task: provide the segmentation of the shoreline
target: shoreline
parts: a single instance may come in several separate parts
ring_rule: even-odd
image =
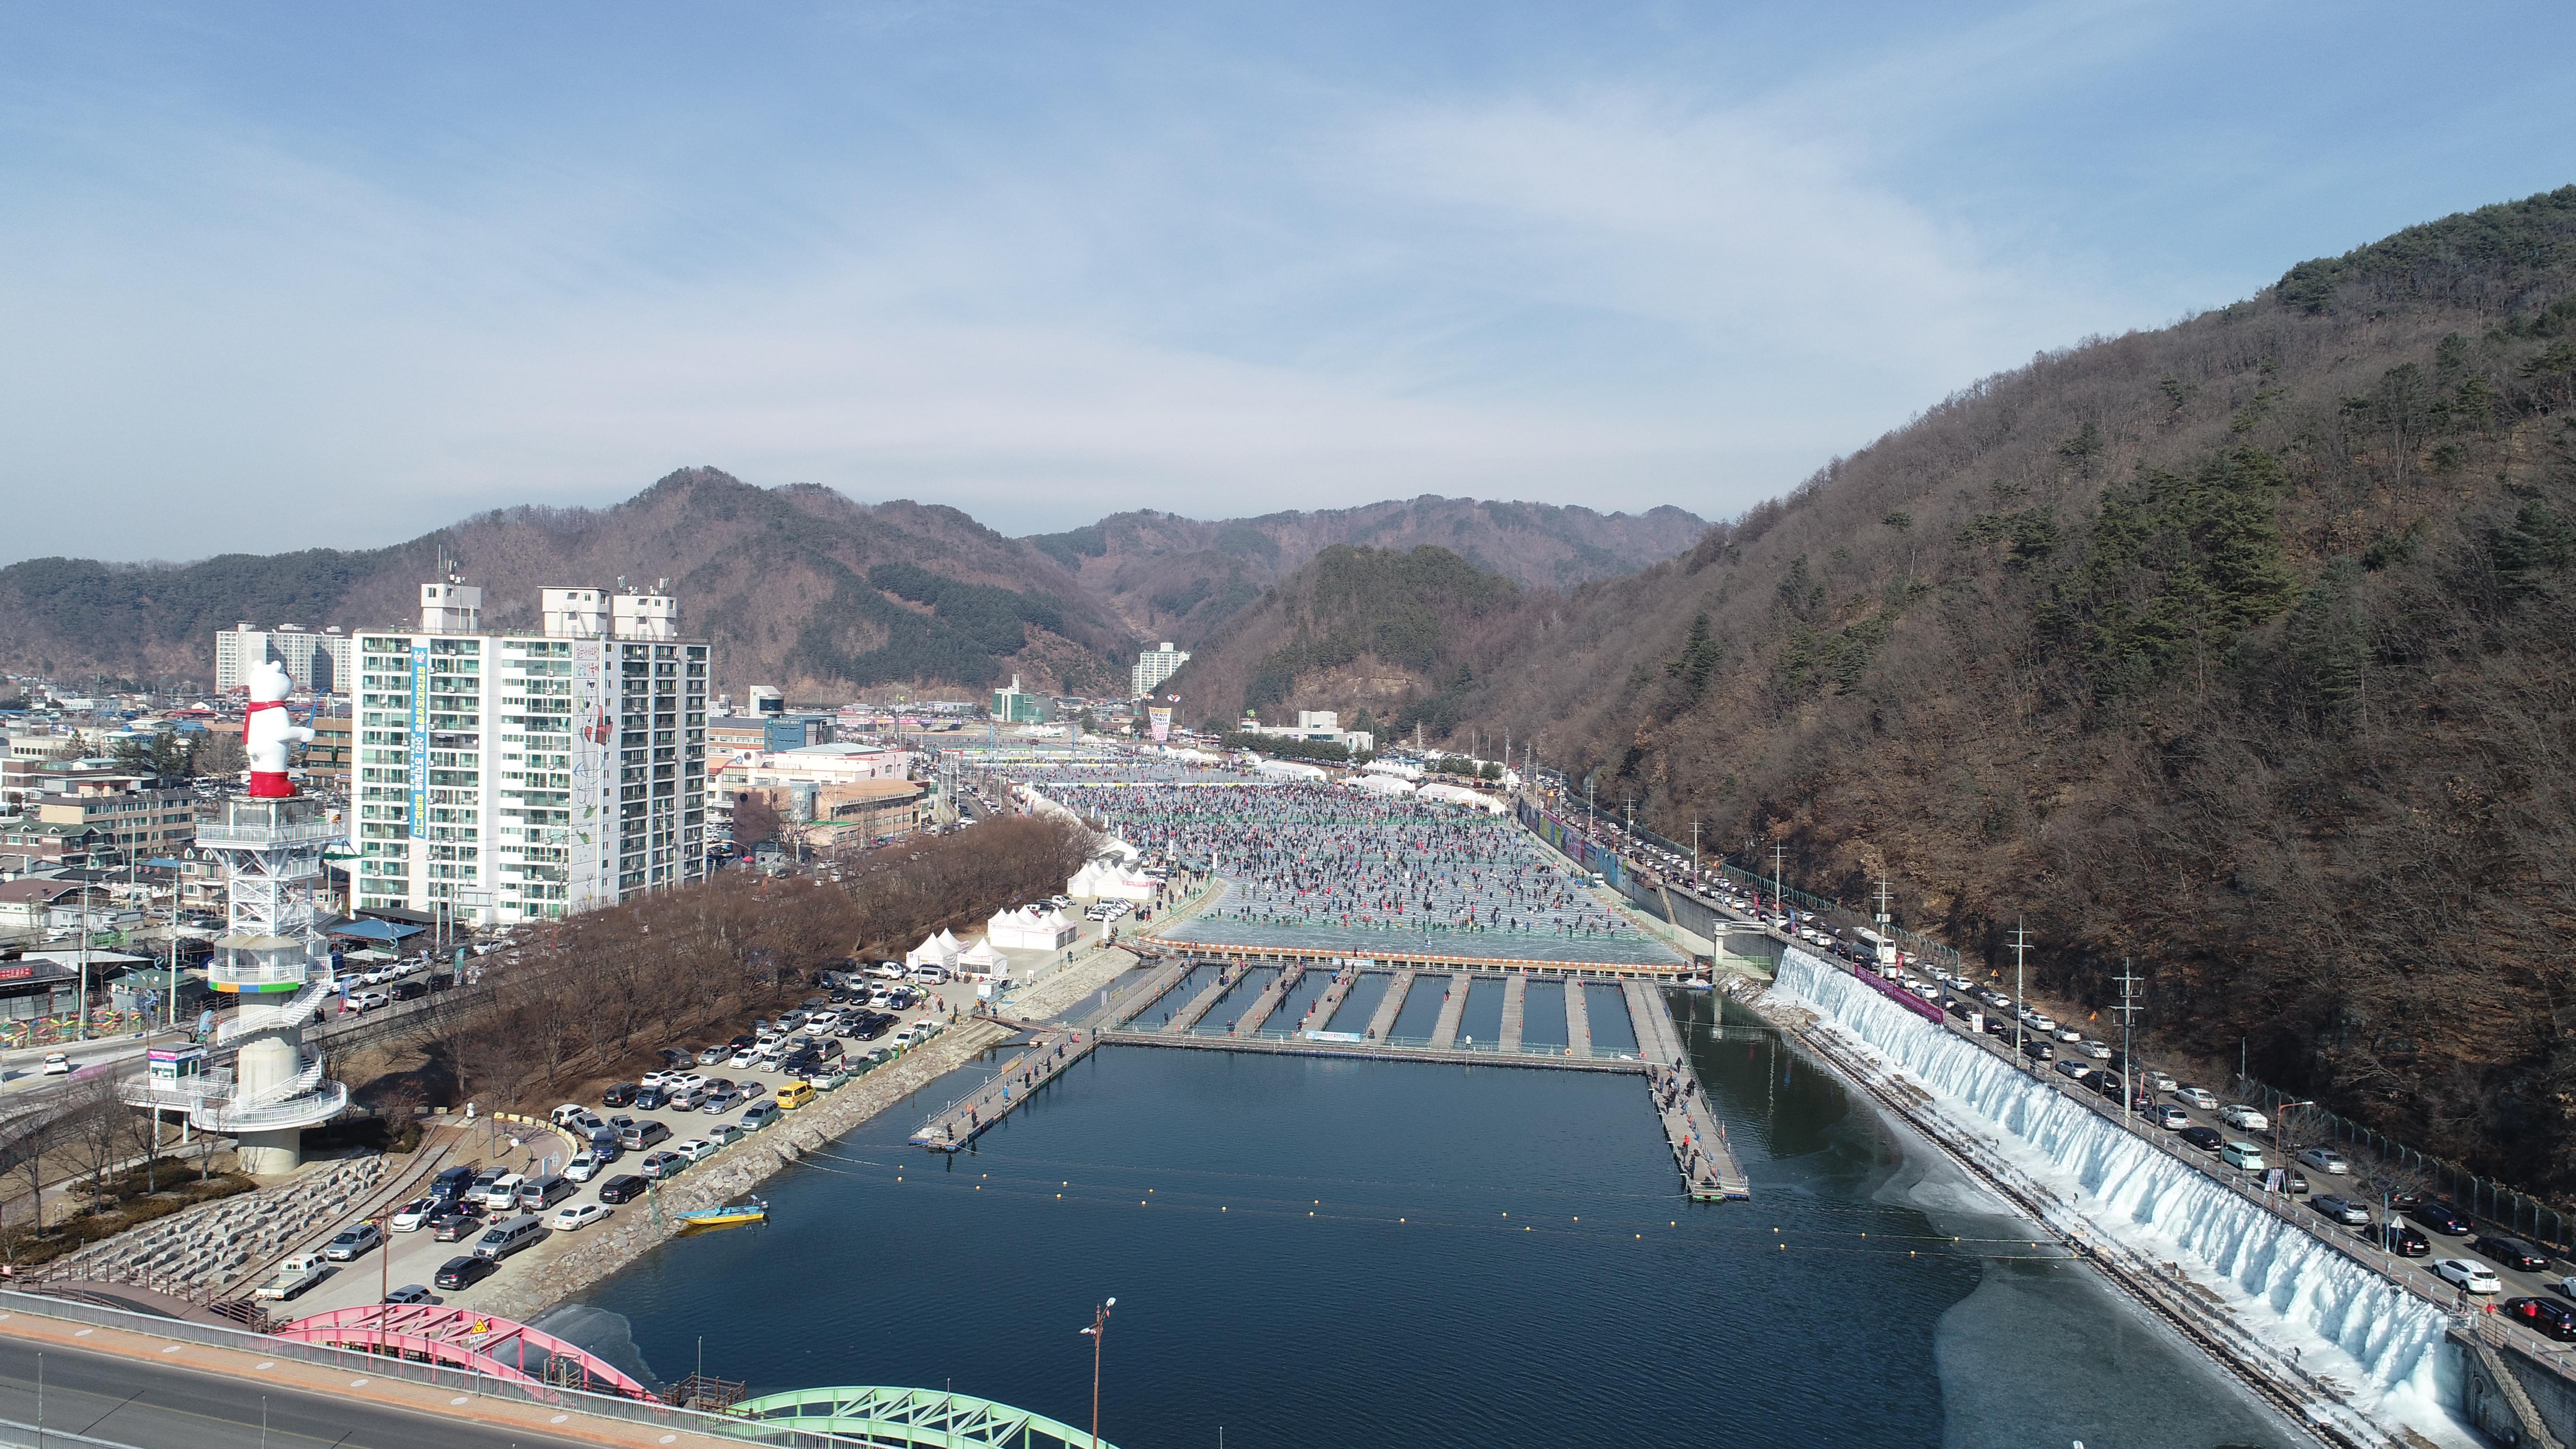
[[[677,1213],[719,1206],[735,1200],[830,1141],[851,1132],[1015,1034],[1018,1029],[988,1019],[965,1018],[923,1046],[822,1096],[765,1130],[727,1148],[701,1170],[692,1168],[659,1189],[660,1218],[645,1201],[634,1202],[613,1221],[576,1236],[566,1250],[530,1264],[535,1271],[478,1299],[476,1310],[525,1323],[562,1305],[678,1234]]]

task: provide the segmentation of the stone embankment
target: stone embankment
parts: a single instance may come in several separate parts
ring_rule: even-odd
[[[968,1020],[809,1104],[660,1187],[656,1203],[639,1201],[620,1207],[607,1223],[572,1236],[560,1252],[532,1252],[527,1269],[476,1300],[478,1310],[524,1322],[617,1271],[679,1231],[678,1214],[732,1203],[802,1156],[849,1132],[1015,1033],[997,1022]]]

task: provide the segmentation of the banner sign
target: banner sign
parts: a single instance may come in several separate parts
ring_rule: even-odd
[[[415,642],[412,651],[411,708],[409,727],[409,791],[410,795],[409,836],[415,840],[426,838],[425,824],[428,801],[429,762],[429,645],[425,642]]]
[[[1152,738],[1158,743],[1168,742],[1173,710],[1167,705],[1150,705],[1148,711]]]

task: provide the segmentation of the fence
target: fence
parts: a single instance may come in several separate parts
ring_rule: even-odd
[[[1871,912],[1785,885],[1774,886],[1773,879],[1721,861],[1720,870],[1727,879],[1766,898],[1776,894],[1797,908],[1837,919],[1842,925],[1865,925],[1886,935],[1898,947],[1954,973],[1961,970],[1961,957],[1955,948],[1903,927],[1871,925]]]

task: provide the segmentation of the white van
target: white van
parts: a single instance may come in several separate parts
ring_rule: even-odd
[[[2250,1172],[2267,1171],[2267,1165],[2258,1144],[2242,1141],[2229,1141],[2222,1146],[2222,1160],[2228,1165]]]
[[[926,984],[941,984],[949,979],[946,970],[934,963],[924,963],[913,968],[910,974],[912,980]]]
[[[487,1187],[482,1194],[482,1201],[488,1212],[496,1215],[512,1211],[527,1180],[523,1174],[506,1173]]]

